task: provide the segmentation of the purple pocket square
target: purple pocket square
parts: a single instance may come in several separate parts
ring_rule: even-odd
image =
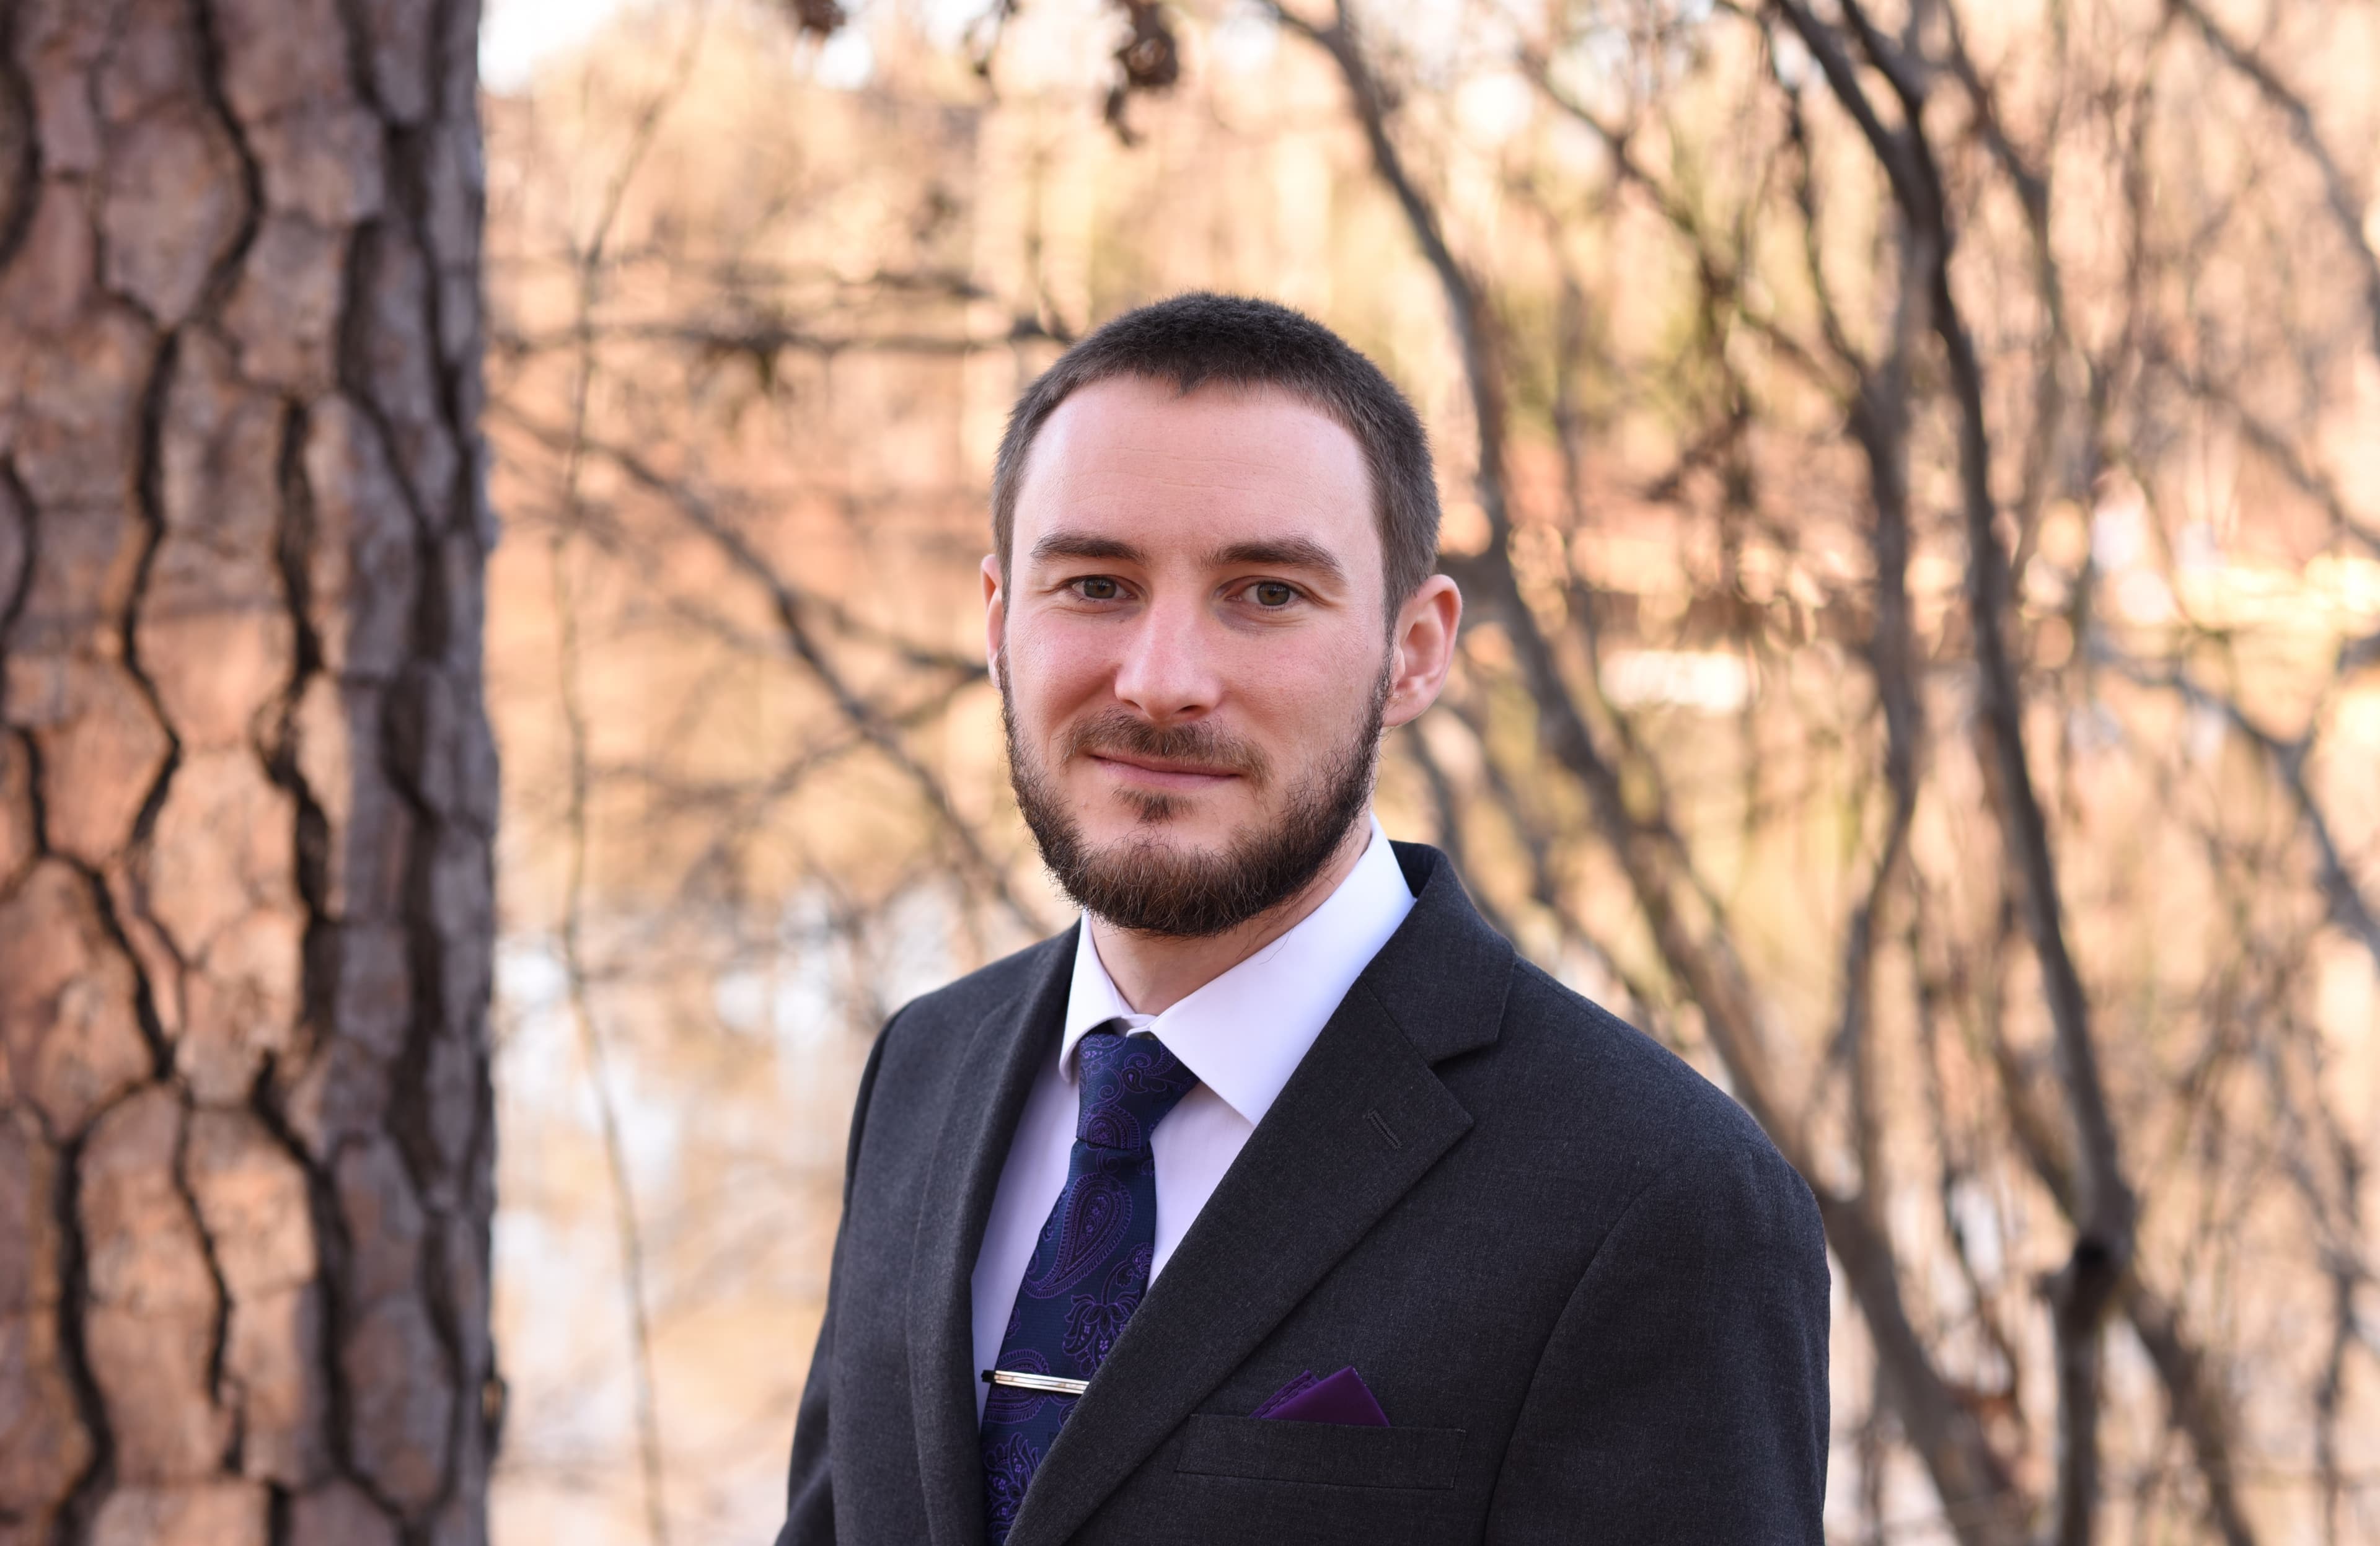
[[[1301,1372],[1251,1414],[1253,1418],[1354,1426],[1389,1427],[1389,1419],[1360,1376],[1351,1365],[1318,1381],[1310,1370]]]

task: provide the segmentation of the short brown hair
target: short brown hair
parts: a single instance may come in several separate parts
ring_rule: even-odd
[[[1120,375],[1171,381],[1184,396],[1205,383],[1278,388],[1328,415],[1354,436],[1362,450],[1372,486],[1376,522],[1382,542],[1387,600],[1390,613],[1427,578],[1436,565],[1439,513],[1427,435],[1411,405],[1377,366],[1329,329],[1288,307],[1255,298],[1194,291],[1125,312],[1073,345],[1025,392],[1013,409],[996,459],[991,498],[995,546],[1003,576],[1009,567],[1017,495],[1032,442],[1043,422],[1076,389]]]

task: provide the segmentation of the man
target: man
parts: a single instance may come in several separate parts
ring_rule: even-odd
[[[1525,962],[1477,916],[1442,854],[1385,839],[1368,810],[1380,735],[1427,708],[1450,670],[1461,598],[1434,565],[1438,512],[1427,441],[1410,406],[1371,364],[1318,324],[1266,302],[1191,294],[1120,317],[1066,353],[1018,403],[998,457],[985,590],[989,658],[1002,696],[1015,793],[1047,864],[1085,913],[1081,925],[908,1005],[883,1030],[860,1083],[827,1310],[797,1419],[783,1546],[1055,1546],[1075,1543],[1819,1542],[1827,1439],[1828,1265],[1812,1195],[1739,1107],[1668,1053]]]

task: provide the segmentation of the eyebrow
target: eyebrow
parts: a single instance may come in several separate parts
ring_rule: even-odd
[[[1254,565],[1310,570],[1342,585],[1346,581],[1345,567],[1327,548],[1306,537],[1237,542],[1211,551],[1207,562],[1213,566]],[[1066,560],[1110,561],[1146,565],[1148,557],[1141,548],[1123,539],[1083,533],[1056,532],[1038,539],[1030,551],[1030,562],[1037,563]]]
[[[1044,537],[1034,545],[1030,554],[1031,562],[1038,563],[1054,560],[1109,560],[1135,563],[1146,563],[1146,555],[1138,547],[1120,539],[1078,533],[1059,532]]]
[[[1236,543],[1219,550],[1210,556],[1210,562],[1220,565],[1257,565],[1308,569],[1342,584],[1346,578],[1344,566],[1328,549],[1303,537],[1272,540]]]

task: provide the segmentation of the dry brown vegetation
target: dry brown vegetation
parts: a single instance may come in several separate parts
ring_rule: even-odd
[[[977,618],[984,482],[1006,404],[1066,340],[1125,306],[1194,284],[1277,296],[1339,327],[1409,390],[1434,430],[1469,626],[1448,701],[1389,744],[1380,804],[1390,831],[1452,850],[1481,902],[1530,954],[1677,1048],[1750,1106],[1821,1194],[1840,1288],[1831,1528],[1844,1540],[2340,1541],[2380,1537],[2380,1348],[2366,1176],[2380,1104],[2380,18],[2367,6],[2094,0],[1350,6],[1041,1],[980,13],[881,2],[823,43],[828,7],[660,5],[490,107],[491,433],[508,536],[491,570],[490,699],[507,754],[500,1322],[514,1384],[499,1531],[662,1540],[764,1535],[822,1285],[848,1089],[869,1031],[903,997],[1062,922],[1008,803]]]

